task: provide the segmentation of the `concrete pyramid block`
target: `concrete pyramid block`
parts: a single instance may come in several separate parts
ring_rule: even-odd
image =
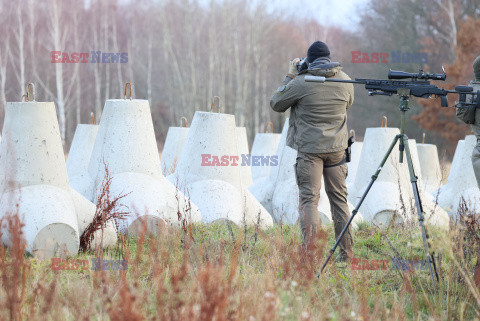
[[[149,232],[157,232],[166,224],[179,224],[177,210],[183,211],[188,200],[182,192],[165,179],[162,173],[148,100],[135,100],[114,99],[106,101],[89,165],[88,172],[94,183],[92,187],[92,200],[97,198],[101,191],[101,183],[105,175],[105,163],[112,177],[111,194],[117,196],[128,194],[121,202],[134,215],[125,221],[116,221],[121,231],[127,230],[134,234],[140,230],[139,226],[146,224]],[[200,214],[196,205],[191,203],[191,221],[199,220]]]
[[[0,217],[4,217],[9,214],[18,214],[24,221],[24,232],[27,243],[27,250],[40,259],[47,258],[60,252],[65,255],[75,255],[78,250],[80,233],[77,220],[77,214],[73,203],[69,190],[69,185],[66,167],[55,108],[52,102],[34,102],[7,103],[2,139],[0,146],[0,194],[2,198],[0,209]],[[3,225],[3,242],[8,245],[10,241]]]
[[[381,226],[388,225],[393,219],[396,223],[415,221],[417,217],[416,210],[407,162],[399,163],[398,144],[394,149],[361,207],[364,219],[371,221],[375,224]],[[394,138],[400,131],[396,128],[367,128],[359,166],[363,170],[357,172],[355,183],[355,193],[352,198],[358,200],[363,193],[367,186]],[[448,218],[445,212],[430,199],[422,189],[422,179],[420,171],[420,163],[415,141],[409,139],[409,147],[411,152],[413,165],[418,179],[419,192],[428,224],[443,226],[448,226]]]
[[[81,235],[94,218],[96,210],[96,206],[87,199],[91,194],[90,190],[92,183],[92,179],[87,173],[89,163],[98,130],[98,125],[88,124],[78,124],[75,133],[66,163],[70,186],[69,192],[74,202],[76,210],[80,235]],[[117,231],[114,220],[111,220],[106,223],[105,229],[96,231],[92,241],[92,247],[95,248],[101,244],[103,247],[114,246],[117,240]]]
[[[197,205],[202,213],[202,218],[203,222],[208,223],[227,221],[242,227],[246,222],[242,202],[243,202],[241,193],[236,187],[229,183],[222,180],[218,180],[206,179],[207,180],[197,181],[191,185],[191,192],[190,196],[192,201],[199,205]]]
[[[281,135],[276,152],[276,154],[278,157],[278,162],[280,163],[281,158],[283,154],[285,147],[287,147],[286,142],[288,132],[289,124],[289,119],[288,117],[285,121],[282,131]],[[277,178],[280,168],[280,164],[277,166],[272,166],[270,173],[270,179],[274,182],[276,182]]]
[[[423,177],[421,170],[421,165],[417,145],[415,139],[409,139],[409,146],[411,153],[412,157],[412,161],[417,179],[417,185],[419,190],[420,198],[422,202],[423,209],[426,217],[425,223],[430,225],[434,225],[438,227],[448,228],[450,219],[449,218],[448,213],[444,210],[436,203],[431,194],[427,193],[424,188]],[[410,194],[411,199],[414,199],[413,192]],[[406,163],[402,165],[407,169]],[[408,170],[405,171],[408,173]]]
[[[440,205],[445,207],[454,220],[458,218],[458,212],[462,203],[465,203],[470,210],[473,209],[480,208],[480,192],[475,177],[471,157],[474,148],[476,144],[476,137],[473,135],[469,135],[465,137],[464,143],[459,142],[454,157],[446,185],[433,194],[438,195],[439,203]]]
[[[387,224],[392,218],[399,222],[404,222],[412,219],[412,208],[410,202],[410,195],[409,191],[410,187],[409,176],[405,166],[406,162],[400,165],[398,145],[393,150],[390,156],[373,186],[361,207],[364,219],[381,226]],[[355,192],[351,197],[352,202],[355,206],[358,199],[363,193],[396,135],[401,134],[398,128],[383,128],[367,128],[364,139],[363,146],[358,166],[361,170],[357,171],[354,188]]]
[[[87,171],[96,137],[98,132],[98,125],[82,124],[78,124],[72,142],[69,152],[66,164],[69,178],[82,174]]]
[[[480,213],[480,192],[478,187],[470,187],[457,194],[454,198],[454,202],[452,207],[451,216],[454,221],[460,218],[460,215],[468,213]],[[480,215],[476,214],[477,218]]]
[[[249,187],[249,190],[268,212],[273,214],[272,201],[273,195],[278,174],[280,166],[280,162],[283,151],[286,145],[286,138],[288,130],[289,124],[289,118],[287,118],[284,124],[282,131],[275,154],[278,158],[278,165],[270,168],[269,176],[265,178],[261,178],[256,181],[253,185]]]
[[[276,221],[286,223],[293,224],[297,221],[299,214],[299,194],[298,187],[296,183],[295,172],[295,166],[297,154],[296,150],[288,146],[284,146],[280,160],[279,167],[272,199],[272,214]]]
[[[26,251],[30,253],[37,259],[48,259],[55,256],[65,256],[74,255],[78,252],[79,246],[79,232],[77,218],[73,201],[69,193],[65,190],[56,186],[44,185],[33,185],[7,191],[2,194],[0,200],[0,213],[4,216],[10,214],[18,214],[25,225],[23,231],[27,246]],[[5,245],[11,246],[11,236],[7,230],[6,222],[4,220],[2,228],[2,240]]]
[[[232,115],[197,111],[195,114],[181,155],[176,168],[175,175],[179,177],[181,185],[187,185],[192,184],[198,181],[209,179],[214,180],[221,180],[229,183],[239,189],[242,185],[240,175],[239,166],[241,160],[237,160],[238,166],[218,166],[215,162],[214,155],[218,161],[221,156],[234,157],[238,157],[237,141],[235,128],[235,117]],[[202,155],[210,155],[210,158],[202,159]]]
[[[109,172],[113,175],[126,172],[142,173],[158,179],[163,178],[160,165],[159,157],[150,110],[149,104],[147,100],[140,100],[112,99],[106,101],[88,169],[91,176],[95,178],[95,185],[99,184],[105,175],[104,161],[108,166]]]
[[[432,144],[417,144],[418,156],[419,156],[420,166],[423,183],[422,187],[427,193],[431,193],[439,189],[442,184],[442,175],[438,155],[437,146]]]
[[[363,142],[355,142],[351,147],[351,160],[348,164],[347,162],[348,168],[348,174],[346,182],[347,183],[347,187],[349,194],[354,193],[354,184],[356,175],[363,146]]]
[[[435,199],[438,199],[438,202],[441,207],[446,208],[450,214],[452,210],[453,199],[455,195],[452,194],[456,193],[453,190],[455,186],[455,174],[462,170],[462,167],[465,163],[464,155],[463,151],[465,146],[465,140],[459,140],[457,145],[451,165],[450,169],[450,173],[447,179],[447,183],[432,193]]]
[[[258,133],[255,137],[252,147],[251,153],[252,157],[256,156],[259,157],[261,156],[266,157],[277,156],[276,153],[280,140],[282,134],[266,133]],[[251,170],[253,181],[255,182],[259,179],[264,177],[268,177],[273,166],[252,166]]]
[[[96,212],[96,206],[88,200],[75,190],[71,188],[69,192],[73,202],[75,210],[77,214],[77,222],[79,230],[80,236],[82,235],[85,230],[94,219]],[[95,231],[92,241],[91,247],[95,248],[99,246],[104,247],[111,247],[115,246],[117,239],[117,229],[114,220],[109,220],[102,229]]]
[[[44,202],[69,202],[74,204],[73,215],[77,223],[69,227],[77,230],[77,237],[81,236],[85,229],[92,220],[95,213],[96,206],[70,188],[65,159],[61,142],[54,103],[24,102],[26,103],[10,103],[6,116],[4,132],[6,138],[0,152],[0,173],[8,178],[3,180],[2,190],[7,191],[11,198],[19,200],[19,207],[29,211],[32,207],[23,204],[29,204],[30,200],[22,195],[12,196],[12,193],[28,193],[23,188],[29,187],[44,191],[50,186],[57,187],[67,193],[68,197],[57,190],[48,189],[47,195]],[[113,246],[117,241],[116,228],[111,220],[104,229],[102,247]],[[40,211],[27,214],[26,219],[28,223],[30,216],[43,215],[47,212]],[[49,204],[39,204],[39,209],[51,206],[58,209],[58,206]],[[55,215],[62,216],[68,216],[69,210],[64,213],[50,214],[55,219]],[[55,227],[60,226],[56,224],[48,228],[55,236]],[[94,245],[99,244],[99,240],[95,234],[93,241]],[[73,151],[73,158],[79,160],[80,155]],[[78,166],[85,166],[85,160],[77,162]],[[84,134],[77,136],[77,143],[80,143],[78,138],[89,136]],[[64,240],[73,244],[79,241]],[[35,218],[32,224],[42,220]],[[59,194],[56,201],[54,195],[55,193]],[[43,248],[47,249],[48,245],[43,244]],[[20,189],[11,189],[18,186]]]
[[[188,134],[190,128],[184,127],[170,127],[167,134],[164,146],[161,157],[161,167],[164,175],[168,175],[172,174],[175,170],[178,161],[181,154],[182,149]]]
[[[74,136],[67,160],[67,169],[70,185],[75,190],[88,199],[92,199],[91,191],[91,187],[93,183],[91,178],[87,173],[90,160],[98,129],[98,125],[78,124]]]
[[[213,193],[218,193],[222,190],[214,186],[219,180],[229,184],[235,188],[236,194],[228,185],[222,184],[232,195],[232,206],[228,209],[219,205],[203,205],[204,201],[200,204],[200,209],[204,208],[211,212],[202,213],[203,222],[212,222],[212,218],[219,219],[228,219],[236,224],[246,221],[247,224],[252,224],[252,218],[257,216],[257,210],[262,207],[255,199],[249,196],[241,179],[241,158],[239,154],[235,123],[235,119],[233,115],[204,112],[196,112],[192,121],[191,127],[179,160],[175,173],[168,178],[172,181],[177,181],[183,190],[187,189],[193,200],[199,201],[199,195],[203,195],[208,199],[213,199],[217,200],[220,196],[212,195],[207,197],[204,191],[197,190],[202,188],[202,184],[206,184],[204,188]],[[261,222],[273,222],[264,208],[261,212]],[[226,197],[226,191],[221,193],[221,197]],[[236,158],[236,165],[231,162]],[[227,162],[222,166],[223,160]],[[234,201],[239,199],[240,203]]]
[[[244,188],[242,189],[243,199],[243,203],[245,215],[246,225],[254,225],[258,224],[259,227],[263,229],[273,226],[274,222],[272,217],[270,214],[248,189]]]
[[[259,166],[252,166],[251,162],[250,166],[242,161],[243,157],[247,157],[250,153],[248,143],[246,128],[244,127],[236,127],[236,135],[239,155],[241,164],[240,168],[241,180],[243,185],[247,187],[251,186],[253,183],[251,168]]]
[[[251,186],[248,189],[250,192],[262,205],[269,213],[273,213],[272,207],[272,203],[273,193],[275,189],[275,182],[271,180],[270,176],[266,176],[268,177],[263,177],[259,179]]]
[[[272,203],[272,214],[276,222],[280,224],[296,224],[298,220],[299,216],[299,191],[295,179],[289,179],[282,181],[282,183],[275,186],[275,190],[273,194]]]
[[[416,141],[413,139],[409,139],[408,142],[413,164],[414,170],[418,180],[419,186],[422,186],[422,182],[423,180],[421,172],[420,163],[417,146]]]
[[[192,204],[192,209],[187,211],[187,204],[188,200],[169,182],[164,178],[157,180],[148,175],[144,174],[128,172],[117,174],[113,177],[110,190],[113,195],[123,195],[128,194],[121,201],[125,208],[132,213],[125,220],[117,221],[120,231],[133,233],[137,232],[138,224],[147,222],[150,233],[157,233],[169,225],[179,225],[179,221],[178,212],[182,213],[187,222],[196,222],[201,220],[201,215],[196,205]],[[173,195],[174,197],[161,197],[165,195]],[[140,218],[140,222],[135,222]],[[178,198],[175,198],[176,193]],[[132,228],[129,227],[134,224]]]
[[[14,187],[22,187],[34,185],[49,185],[65,189],[69,188],[68,178],[63,150],[54,103],[50,102],[11,102],[7,104],[3,132],[3,137],[0,149],[0,189],[4,190]]]

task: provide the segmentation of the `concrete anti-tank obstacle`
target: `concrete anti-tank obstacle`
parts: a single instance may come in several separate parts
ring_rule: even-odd
[[[185,127],[170,127],[167,134],[161,157],[161,168],[164,175],[167,176],[174,172],[179,158],[189,130],[187,120],[184,116],[180,119],[185,121]]]
[[[238,158],[237,143],[235,129],[235,119],[233,115],[217,113],[196,111],[192,123],[174,174],[178,177],[182,186],[192,184],[195,182],[208,179],[225,181],[239,189],[241,185],[240,173],[239,169],[241,162]],[[229,158],[233,156],[237,158],[237,166],[220,166],[216,161],[221,162],[221,157],[226,155]]]
[[[422,205],[425,216],[425,223],[429,225],[434,225],[439,227],[448,228],[450,220],[447,212],[444,210],[436,203],[431,194],[427,193],[424,188],[423,177],[421,170],[421,165],[416,141],[413,139],[409,139],[408,141],[415,173],[417,177],[417,184]],[[403,164],[405,175],[408,175],[408,166],[406,162]],[[410,194],[410,198],[413,202],[414,196],[412,191]]]
[[[236,136],[239,156],[240,158],[240,169],[241,179],[243,186],[247,187],[247,188],[253,184],[252,174],[251,167],[258,167],[252,165],[252,160],[250,155],[250,165],[242,160],[250,154],[249,149],[246,128],[244,127],[236,127]]]
[[[225,221],[229,221],[242,227],[244,222],[243,218],[242,199],[241,194],[237,188],[231,184],[222,180],[215,180],[207,179],[205,180],[197,181],[191,185],[191,192],[190,196],[193,202],[199,205],[201,209],[203,222],[208,223]]]
[[[419,153],[419,158],[421,170],[423,181],[423,187],[426,192],[431,193],[438,189],[442,184],[442,177],[438,154],[437,146],[432,144],[417,144],[417,148]]]
[[[272,200],[276,182],[279,170],[281,157],[284,149],[286,145],[286,138],[288,130],[289,124],[289,117],[285,121],[275,155],[277,156],[277,166],[271,166],[270,172],[268,177],[264,177],[257,180],[253,185],[249,187],[249,190],[252,194],[262,205],[269,213],[273,214],[272,204]]]
[[[348,174],[346,182],[349,194],[354,192],[353,187],[354,189],[354,184],[357,171],[363,144],[363,142],[355,141],[351,147],[351,160],[348,164],[347,162],[348,170]],[[355,131],[351,130],[350,132],[351,134],[355,139],[356,141],[355,135]]]
[[[39,258],[47,258],[58,254],[75,255],[79,247],[79,232],[77,216],[84,213],[76,213],[74,204],[71,198],[66,167],[55,108],[53,102],[40,102],[30,101],[29,94],[30,84],[27,90],[27,102],[7,103],[2,139],[0,149],[0,193],[2,197],[0,204],[0,216],[4,217],[9,214],[18,214],[23,220],[24,226],[23,230],[27,244],[27,250]],[[4,225],[2,241],[8,245],[11,241]]]
[[[130,99],[114,99],[106,101],[89,165],[88,171],[94,182],[91,199],[96,199],[101,192],[101,183],[105,175],[105,163],[112,178],[111,188],[116,196],[128,194],[121,202],[134,218],[117,222],[122,231],[128,229],[128,233],[137,234],[139,225],[148,227],[146,232],[157,233],[156,227],[163,227],[165,223],[179,225],[177,210],[193,222],[200,220],[201,216],[196,206],[192,203],[164,177],[162,173],[148,100],[133,99],[130,92]]]
[[[70,195],[67,191],[56,186],[46,185],[32,185],[6,191],[1,195],[0,202],[0,212],[3,219],[9,214],[18,214],[20,219],[24,222],[23,232],[27,244],[26,251],[30,253],[37,259],[48,259],[55,256],[68,256],[77,254],[79,247],[79,235],[77,219],[74,204]],[[12,236],[9,232],[5,221],[3,221],[2,232],[2,241],[7,246],[12,246]],[[5,140],[9,139],[8,133],[5,133]]]
[[[248,225],[256,225],[258,213],[257,209],[262,207],[254,198],[249,196],[246,189],[241,180],[241,159],[237,158],[236,165],[231,164],[234,157],[238,157],[239,153],[237,145],[235,119],[233,115],[209,112],[195,112],[191,127],[174,174],[167,177],[172,181],[178,181],[181,187],[188,190],[189,195],[198,202],[202,215],[206,217],[205,222],[210,222],[213,216],[215,220],[228,219],[237,224],[244,219]],[[215,193],[222,191],[214,186],[215,182],[210,181],[224,181],[236,189],[227,188],[230,192],[228,197],[232,199],[232,207],[239,202],[233,201],[239,199],[241,203],[240,208],[224,208],[220,205],[214,207],[214,213],[211,203],[219,198]],[[260,226],[271,226],[274,222],[266,210],[261,210]],[[219,166],[223,156],[227,157],[229,162],[228,166]],[[202,192],[196,189],[203,187],[201,182],[205,182],[208,189]]]
[[[95,205],[89,201],[82,195],[72,188],[70,188],[69,193],[72,199],[77,216],[77,222],[80,236],[94,220],[97,209]],[[90,245],[91,248],[116,246],[117,238],[117,228],[114,220],[108,220],[103,228],[95,231]]]
[[[447,205],[447,209],[451,209],[450,214],[453,219],[458,219],[459,214],[462,214],[462,206],[464,202],[468,210],[475,213],[476,211],[480,209],[480,193],[474,173],[471,158],[472,152],[476,145],[477,140],[475,135],[467,135],[462,146],[458,145],[457,149],[459,152],[458,158],[456,151],[450,172],[445,187],[438,195],[439,201],[443,199],[443,205]],[[448,192],[452,196],[450,200],[446,195]]]
[[[413,164],[414,170],[418,180],[417,182],[421,189],[423,178],[421,172],[420,164],[417,146],[416,141],[415,139],[408,139],[408,142]]]
[[[397,145],[392,152],[375,183],[374,183],[361,208],[365,220],[370,221],[378,225],[387,225],[394,217],[397,222],[402,222],[410,220],[412,215],[406,214],[413,212],[408,199],[402,203],[401,195],[405,196],[409,195],[407,191],[410,187],[409,176],[401,172],[401,168],[399,162],[399,153]],[[360,170],[357,171],[354,188],[355,194],[351,195],[351,202],[356,205],[388,149],[396,135],[401,134],[397,128],[380,127],[382,128],[367,128],[358,167]]]
[[[73,188],[85,197],[88,196],[91,183],[91,180],[87,172],[90,159],[98,130],[98,125],[92,124],[78,124],[74,136],[67,160],[67,169],[70,185]]]
[[[282,134],[277,134],[273,133],[273,125],[270,121],[267,125],[266,132],[264,133],[257,133],[254,140],[252,147],[251,153],[252,157],[270,157],[275,156],[279,143]],[[251,169],[253,181],[255,182],[261,178],[268,177],[273,166],[252,166]],[[272,132],[268,132],[270,127]]]
[[[421,172],[423,182],[422,186],[426,193],[431,193],[439,189],[442,184],[442,173],[441,171],[438,153],[437,146],[433,144],[425,144],[425,132],[423,136],[422,144],[417,144],[418,155],[419,159]]]
[[[70,186],[69,190],[75,205],[80,236],[93,221],[96,211],[96,206],[87,199],[84,195],[88,195],[92,181],[87,172],[88,167],[98,129],[98,125],[95,124],[94,114],[91,112],[91,124],[78,124],[75,133],[66,163]],[[101,245],[104,247],[109,246],[115,246],[117,238],[117,232],[114,220],[109,220],[103,230],[97,230],[94,234],[91,246],[94,248]]]
[[[64,154],[59,132],[54,103],[48,102],[11,102],[7,104],[0,153],[0,186],[2,190],[10,188],[38,185],[52,185],[66,190],[69,186]]]
[[[288,146],[283,146],[283,152],[280,159],[278,174],[274,186],[274,190],[272,200],[272,215],[277,223],[295,224],[297,222],[299,215],[299,192],[295,177],[294,166],[296,162],[297,151]]]
[[[396,145],[376,181],[373,185],[361,208],[364,218],[380,226],[387,226],[393,218],[398,223],[416,220],[417,216],[406,159],[400,165],[398,145]],[[359,167],[355,181],[355,193],[351,198],[353,205],[357,203],[371,179],[371,175],[373,175],[393,140],[399,133],[398,128],[368,128],[366,132]],[[427,197],[418,184],[421,199],[427,219],[426,223],[434,225],[444,226],[448,224],[448,216]],[[416,147],[414,141],[410,141],[409,146],[411,150],[413,165],[421,181],[420,169]]]
[[[437,190],[432,193],[433,197],[438,200],[439,205],[447,210],[451,214],[454,195],[452,190],[455,186],[456,174],[448,176],[446,184],[442,186]],[[465,146],[465,140],[459,140],[457,145],[451,165],[450,170],[450,174],[457,173],[462,170],[463,162],[464,155],[463,150]]]

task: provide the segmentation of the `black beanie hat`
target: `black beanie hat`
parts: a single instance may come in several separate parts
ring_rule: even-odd
[[[316,41],[309,47],[307,55],[308,62],[310,63],[321,57],[326,57],[330,58],[330,52],[328,47],[325,43],[320,41]]]

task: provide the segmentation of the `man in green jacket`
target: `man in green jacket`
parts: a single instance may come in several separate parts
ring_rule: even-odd
[[[277,112],[284,112],[291,107],[291,112],[287,137],[287,145],[298,151],[295,167],[296,178],[299,191],[299,211],[303,242],[307,245],[315,241],[318,228],[321,225],[317,208],[320,196],[321,180],[323,174],[326,191],[331,205],[336,237],[338,237],[350,216],[347,200],[347,193],[346,180],[348,170],[345,157],[348,144],[347,115],[346,111],[352,105],[354,97],[353,84],[331,82],[321,83],[305,82],[305,75],[323,76],[334,79],[350,79],[342,70],[341,64],[331,61],[329,48],[325,43],[318,41],[309,46],[307,57],[299,73],[297,68],[298,58],[291,61],[289,70],[282,84],[274,94],[270,102],[271,108]],[[345,234],[340,244],[340,253],[336,261],[346,261],[352,258],[352,239],[350,228]]]
[[[458,118],[468,124],[471,124],[471,128],[477,139],[477,143],[472,153],[472,163],[478,186],[480,187],[480,109],[474,109],[457,107],[456,112]],[[470,82],[469,86],[472,87],[474,92],[480,91],[480,55],[473,61],[473,70],[475,79]]]
[[[476,147],[474,149],[472,155],[472,162],[478,186],[480,187],[480,111],[478,108],[475,112],[475,123],[471,125],[473,133],[476,135],[477,141]],[[475,80],[471,81],[469,85],[474,88],[474,91],[480,91],[480,55],[474,60],[473,67]]]

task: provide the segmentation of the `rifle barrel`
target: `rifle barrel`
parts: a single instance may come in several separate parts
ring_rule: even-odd
[[[332,82],[350,83],[361,84],[365,84],[365,81],[353,80],[333,79],[328,78],[320,76],[316,76],[309,75],[305,76],[305,81],[308,82],[319,82],[317,83]]]

